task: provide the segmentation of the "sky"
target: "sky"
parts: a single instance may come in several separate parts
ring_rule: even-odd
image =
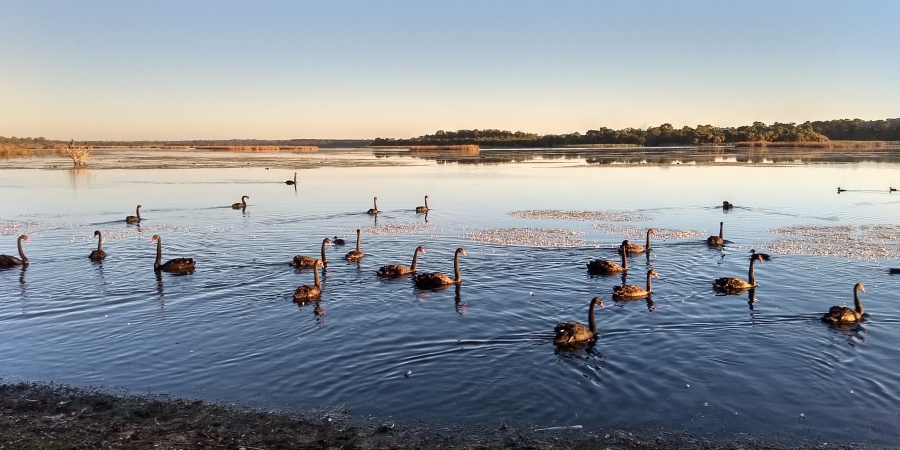
[[[272,139],[337,139],[406,138],[447,130],[490,128],[543,134],[582,133],[590,129],[710,124],[718,126],[856,118],[870,120],[900,117],[900,2],[893,0],[857,2],[824,0],[770,1],[537,1],[523,0],[393,1],[291,0],[247,1],[217,0],[1,0],[0,5],[0,136],[87,140]]]

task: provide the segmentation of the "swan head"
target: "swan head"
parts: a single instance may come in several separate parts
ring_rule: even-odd
[[[357,228],[356,233],[358,236],[361,234],[361,230],[359,229],[358,230]]]
[[[754,261],[765,262],[771,259],[768,254],[762,253],[754,253],[750,255],[750,261]]]
[[[602,298],[598,296],[593,298],[593,304],[594,304],[601,307],[602,309],[604,306],[604,304]]]
[[[651,269],[647,271],[648,276],[652,276],[658,279],[659,277],[658,273],[653,269]]]
[[[858,290],[865,293],[865,286],[861,283],[856,283],[855,287],[854,285],[854,290]]]
[[[332,245],[332,240],[329,238],[325,238],[323,242],[324,244],[328,245]]]
[[[161,239],[160,235],[153,235],[151,239],[151,243],[154,243],[160,240],[162,240]]]
[[[325,267],[324,263],[321,259],[317,259],[315,262],[315,267],[318,268],[323,268]]]
[[[656,234],[656,230],[653,228],[649,228],[648,231],[649,234]]]
[[[92,234],[95,236],[100,236],[101,234],[102,233],[98,230],[94,230],[96,231]]]
[[[22,240],[26,241],[24,242],[29,242],[30,244],[30,239],[28,235],[22,235],[17,239]]]
[[[456,253],[463,256],[467,256],[466,250],[462,248],[458,248],[456,251]]]
[[[424,254],[426,253],[425,248],[422,246],[418,246],[416,249],[417,252],[420,252]]]

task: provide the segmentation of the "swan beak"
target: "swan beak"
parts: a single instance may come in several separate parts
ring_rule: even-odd
[[[30,237],[26,237],[24,241],[28,243],[32,242],[30,241]]]

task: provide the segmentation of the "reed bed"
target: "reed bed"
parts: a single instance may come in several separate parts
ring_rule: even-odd
[[[598,246],[595,242],[575,238],[585,235],[585,232],[558,228],[526,228],[510,228],[500,229],[492,228],[466,234],[463,236],[471,241],[490,244],[541,247],[573,247]]]
[[[586,211],[564,210],[523,210],[509,212],[508,214],[514,217],[528,219],[551,220],[592,221],[609,222],[639,222],[652,220],[650,216],[643,213],[631,211]]]
[[[167,150],[187,150],[195,148],[193,146],[179,145],[164,145],[159,147],[160,149]]]
[[[220,146],[214,145],[208,146],[196,146],[196,150],[217,151],[242,152],[251,152],[255,153],[258,152],[262,153],[277,152],[279,151],[279,146],[270,145],[262,146],[256,146],[224,145]]]
[[[628,239],[632,240],[636,243],[641,243],[646,236],[647,228],[642,228],[618,226],[602,225],[592,225],[596,230]],[[706,238],[709,234],[705,232],[696,230],[682,230],[674,229],[654,228],[655,234],[651,235],[651,240],[669,240]]]
[[[900,258],[900,226],[890,225],[867,225],[865,226],[799,226],[769,230],[772,234],[792,237],[766,243],[765,246],[777,253],[799,255],[807,255],[837,257],[870,261],[885,259],[895,260]]]
[[[15,157],[29,157],[33,156],[34,152],[33,150],[28,148],[14,147],[5,147],[0,149],[0,157],[7,159]]]

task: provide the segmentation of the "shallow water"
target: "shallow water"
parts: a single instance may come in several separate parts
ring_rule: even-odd
[[[533,156],[521,162],[490,163],[490,152],[476,164],[422,160],[388,152],[369,157],[398,160],[398,167],[301,169],[298,190],[284,184],[294,170],[236,169],[122,170],[3,170],[0,180],[0,252],[14,255],[16,234],[29,233],[27,269],[0,269],[0,347],[2,376],[129,388],[136,392],[160,392],[232,402],[290,407],[348,405],[354,414],[537,426],[582,425],[587,429],[667,427],[714,436],[754,433],[780,440],[862,441],[888,446],[900,446],[900,349],[900,306],[896,299],[897,240],[900,193],[888,193],[889,184],[899,185],[894,157],[834,163],[722,165],[667,164],[620,167],[592,163],[591,156]],[[614,248],[625,236],[610,231],[652,228],[692,231],[695,238],[654,240],[650,258],[633,255],[627,283],[643,285],[648,266],[659,272],[651,301],[613,302],[611,290],[622,278],[587,275],[585,263],[596,258],[619,260]],[[453,250],[464,246],[462,287],[438,291],[415,290],[411,279],[381,280],[373,274],[382,264],[409,263],[415,246],[424,245],[419,270],[452,273]],[[561,321],[586,321],[588,301],[602,295],[607,307],[596,310],[600,336],[595,347],[575,352],[556,351],[551,342],[554,325]],[[297,305],[290,296],[298,285],[312,283],[312,272],[287,266],[294,254],[318,255],[323,237],[346,236],[349,245],[329,247],[320,304]],[[788,249],[794,236],[770,233],[770,229],[851,226],[866,245],[848,256],[828,256],[854,242],[820,237],[820,253]],[[773,261],[757,265],[755,298],[716,295],[710,283],[719,276],[746,276],[751,247],[774,255]],[[867,285],[862,300],[870,315],[861,328],[839,329],[818,321],[831,305],[852,305],[852,285],[858,281]],[[509,213],[528,210],[614,211],[623,222],[523,219]],[[154,274],[154,234],[162,235],[164,259],[189,255],[198,261],[194,275]],[[486,231],[528,228],[561,245],[493,244],[477,239]],[[105,232],[108,258],[100,264],[88,260],[95,228]],[[358,266],[341,259],[354,246],[356,229],[361,227],[364,258]],[[719,220],[725,222],[726,247],[708,248],[703,237],[717,233]],[[138,202],[143,205],[141,227],[123,223]],[[427,193],[432,211],[426,216],[412,212]],[[888,225],[886,241],[866,237],[878,225]],[[245,211],[229,208],[242,195],[252,196]],[[378,219],[364,213],[378,195]],[[728,213],[718,207],[724,199],[737,205]]]

